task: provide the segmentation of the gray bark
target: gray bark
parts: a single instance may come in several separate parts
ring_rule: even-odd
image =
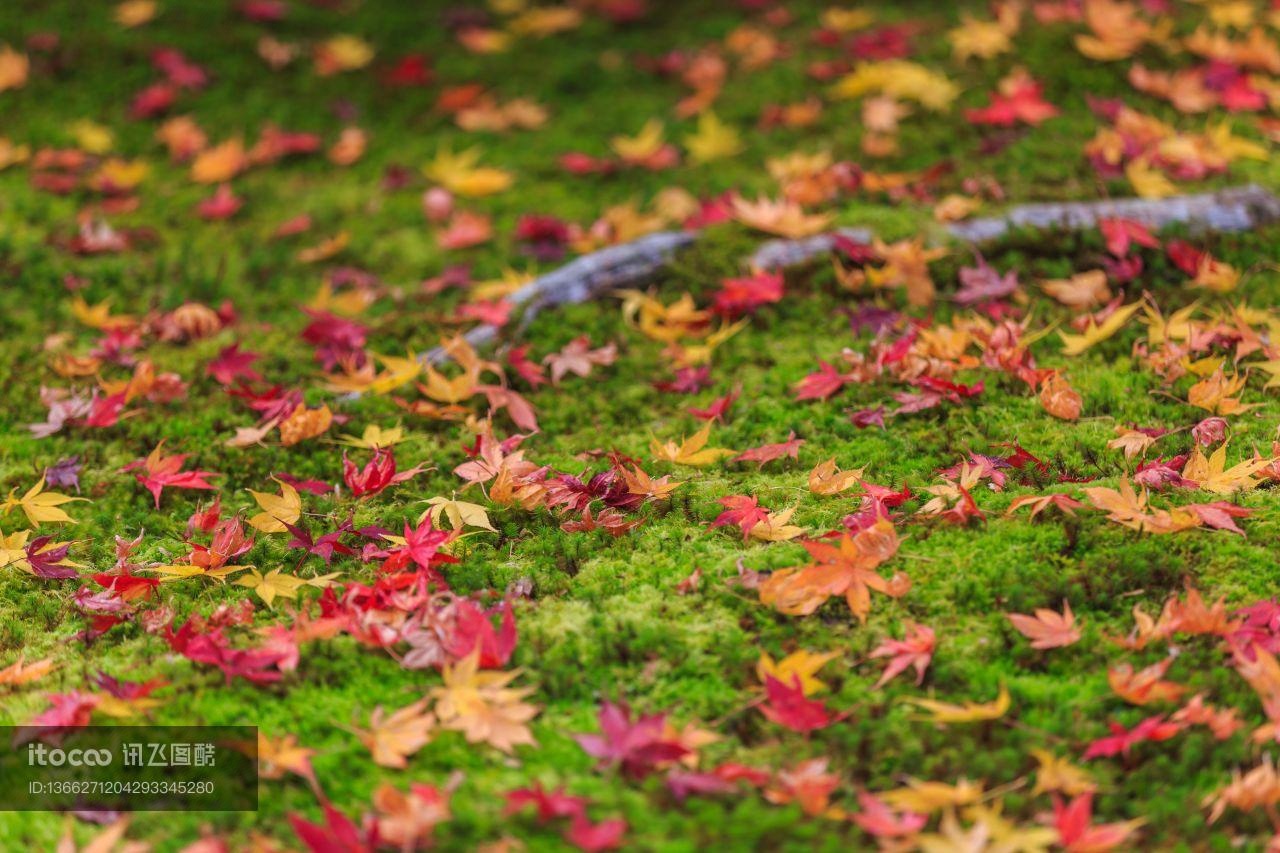
[[[689,246],[696,240],[697,231],[664,231],[649,234],[627,243],[608,247],[578,258],[560,268],[529,282],[507,298],[519,306],[527,305],[521,317],[521,328],[526,325],[544,308],[590,301],[610,291],[643,283],[661,270],[678,251]],[[463,336],[475,348],[494,341],[500,332],[497,327],[486,324],[471,329]],[[438,363],[445,357],[442,349],[437,347],[419,356],[430,365]]]
[[[1026,228],[1080,230],[1095,227],[1101,219],[1116,217],[1135,220],[1157,229],[1176,223],[1185,223],[1200,231],[1245,231],[1280,219],[1280,198],[1258,185],[1251,184],[1208,193],[1174,196],[1162,199],[1128,198],[1124,199],[1018,205],[1001,216],[973,219],[949,225],[947,229],[951,235],[971,243],[978,243],[998,238],[1014,228]]]
[[[869,243],[873,237],[869,230],[860,228],[840,228],[833,232],[802,239],[776,239],[767,241],[759,246],[748,260],[748,266],[764,270],[773,270],[800,265],[814,258],[830,254],[834,250],[836,236],[842,236],[859,243]]]
[[[1255,184],[1207,193],[1176,196],[1163,199],[1124,199],[1018,205],[1000,216],[974,219],[947,226],[950,235],[973,244],[999,238],[1014,228],[1029,228],[1080,230],[1095,227],[1102,218],[1134,219],[1157,230],[1173,223],[1188,223],[1196,231],[1245,231],[1280,220],[1280,198]],[[519,323],[522,330],[542,308],[587,302],[611,291],[644,283],[662,270],[676,253],[692,244],[699,237],[696,231],[662,231],[590,253],[528,283],[507,298],[519,306],[526,306]],[[873,236],[867,229],[843,228],[831,233],[798,239],[776,239],[763,242],[747,260],[748,267],[773,270],[799,265],[832,252],[837,234],[859,242],[869,242]],[[483,324],[467,332],[464,338],[476,348],[497,340],[499,328]],[[444,352],[438,347],[419,356],[423,361],[434,364],[444,359]]]

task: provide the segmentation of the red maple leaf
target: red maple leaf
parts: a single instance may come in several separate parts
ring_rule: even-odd
[[[615,703],[605,700],[598,715],[601,734],[582,734],[573,736],[585,752],[598,759],[602,767],[619,766],[624,774],[633,778],[643,778],[656,770],[659,765],[679,760],[689,753],[689,749],[667,734],[666,714],[639,715],[633,719],[629,708],[623,703]]]
[[[1165,721],[1160,714],[1145,719],[1131,729],[1127,729],[1115,722],[1108,723],[1112,735],[1092,741],[1084,755],[1085,760],[1097,757],[1111,757],[1119,754],[1127,756],[1133,746],[1147,741],[1156,742],[1167,740],[1177,734],[1182,729],[1179,724]]]
[[[205,373],[222,385],[232,385],[238,377],[253,381],[262,381],[262,375],[252,368],[252,364],[263,357],[258,353],[240,350],[238,342],[222,349],[215,358],[205,365]]]
[[[1074,798],[1070,803],[1064,804],[1058,796],[1054,795],[1054,824],[1063,848],[1070,853],[1089,853],[1114,849],[1124,844],[1142,821],[1133,821],[1094,825],[1092,821],[1092,804],[1093,792],[1086,792]]]
[[[936,639],[934,630],[928,627],[909,622],[906,625],[906,636],[901,640],[888,638],[869,654],[871,658],[889,657],[889,662],[875,686],[879,688],[909,667],[913,667],[917,675],[917,685],[923,681],[925,672],[931,661],[934,652]]]
[[[530,805],[535,806],[538,820],[544,823],[559,818],[576,816],[585,812],[586,800],[581,797],[568,795],[563,787],[551,791],[545,790],[540,782],[535,782],[532,787],[512,790],[506,796],[506,804],[503,810],[504,817],[518,813]]]
[[[186,471],[180,470],[189,454],[164,455],[162,451],[163,441],[145,458],[136,460],[123,468],[122,473],[141,468],[146,471],[135,475],[138,482],[144,485],[154,498],[156,508],[159,508],[162,490],[167,487],[191,489],[213,490],[217,487],[207,482],[206,478],[212,476],[221,476],[213,472],[200,470]]]
[[[725,508],[711,524],[711,529],[729,525],[737,526],[742,530],[744,542],[749,536],[750,530],[760,523],[767,520],[769,512],[767,508],[759,506],[758,499],[752,496],[740,495],[731,495],[717,500]]]
[[[712,420],[722,423],[730,408],[738,398],[741,392],[741,388],[737,387],[729,393],[712,401],[706,408],[689,407],[686,411],[691,415],[701,420]]]
[[[785,683],[769,675],[765,683],[767,702],[760,706],[760,710],[767,718],[776,723],[794,731],[805,733],[827,727],[834,718],[822,702],[810,699],[805,696],[798,676],[793,676],[790,684]]]
[[[372,458],[360,469],[348,459],[345,450],[342,459],[344,481],[356,497],[377,494],[389,486],[406,481],[424,470],[421,465],[397,474],[395,458],[391,448],[376,448]]]
[[[965,110],[965,116],[970,123],[1002,126],[1012,126],[1019,122],[1036,125],[1058,114],[1058,108],[1042,99],[1043,85],[1028,79],[1020,81],[1004,90],[993,94],[987,107]]]
[[[720,291],[713,294],[712,311],[719,315],[731,318],[753,313],[763,306],[781,301],[784,294],[784,279],[781,273],[759,272],[749,277],[722,279]]]
[[[820,369],[807,375],[794,386],[796,400],[800,401],[809,400],[823,400],[828,399],[837,393],[846,385],[857,381],[856,377],[851,374],[840,373],[833,365],[823,360],[819,360]]]
[[[1108,251],[1117,258],[1122,258],[1129,254],[1131,242],[1149,248],[1158,248],[1161,244],[1145,225],[1137,221],[1120,218],[1105,218],[1098,221],[1099,229],[1105,240]]]
[[[793,459],[798,459],[799,448],[806,442],[802,439],[796,439],[794,431],[790,431],[788,441],[764,445],[749,449],[732,458],[730,462],[741,462],[748,461],[758,463],[761,467],[767,462],[788,456]]]
[[[510,600],[486,611],[468,600],[458,601],[454,609],[455,622],[452,634],[445,637],[444,646],[449,655],[460,660],[469,657],[472,652],[479,648],[479,667],[484,668],[496,668],[504,666],[509,660],[517,642],[516,624]],[[500,627],[495,629],[491,620],[494,614],[500,615]]]
[[[326,802],[323,806],[325,822],[321,824],[311,822],[296,814],[290,814],[288,818],[298,838],[311,853],[373,853],[378,845],[349,818],[335,807]]]
[[[620,818],[607,819],[598,823],[594,823],[582,813],[574,816],[570,827],[564,836],[565,840],[587,853],[616,849],[620,844],[628,826],[625,820]]]
[[[72,691],[64,694],[45,694],[51,706],[36,716],[15,734],[14,742],[16,747],[36,739],[51,743],[57,743],[74,728],[80,728],[88,725],[94,709],[100,701],[97,695],[76,691]]]

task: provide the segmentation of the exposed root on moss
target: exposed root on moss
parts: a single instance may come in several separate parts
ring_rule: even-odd
[[[1245,231],[1280,220],[1280,198],[1262,187],[1254,184],[1207,193],[1174,196],[1162,199],[1125,199],[1019,205],[999,216],[975,219],[949,225],[948,234],[967,243],[981,243],[999,239],[1015,229],[1082,230],[1096,227],[1100,220],[1111,218],[1133,219],[1157,229],[1176,223],[1186,224],[1199,233]],[[586,302],[618,289],[645,284],[662,271],[676,254],[694,244],[700,233],[696,231],[661,231],[585,255],[532,281],[507,298],[518,306],[525,306],[517,330],[517,337],[543,309]],[[863,243],[872,239],[870,230],[844,227],[828,234],[796,239],[774,239],[763,242],[745,262],[751,269],[774,270],[802,265],[832,252],[838,235]],[[498,340],[501,328],[485,324],[466,332],[465,339],[476,348]],[[438,363],[447,356],[439,346],[420,356],[426,363]]]

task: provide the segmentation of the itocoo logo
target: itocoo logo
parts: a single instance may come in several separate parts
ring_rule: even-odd
[[[28,745],[28,766],[92,766],[101,767],[111,765],[113,757],[110,749],[85,749],[75,748],[67,751],[56,747],[51,748],[42,743],[33,743]]]

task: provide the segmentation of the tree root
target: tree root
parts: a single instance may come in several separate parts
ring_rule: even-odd
[[[1121,218],[1135,220],[1157,229],[1176,223],[1186,223],[1197,231],[1220,232],[1246,231],[1268,223],[1280,221],[1280,198],[1258,185],[1251,184],[1213,192],[1154,199],[1133,198],[1076,202],[1030,204],[1017,206],[1001,216],[973,219],[949,225],[947,230],[954,237],[974,244],[1000,238],[1012,229],[1031,227],[1045,229],[1082,230],[1095,227],[1102,218]]]
[[[1245,231],[1280,220],[1280,198],[1262,187],[1252,184],[1218,191],[1156,199],[1126,199],[1018,205],[1001,216],[974,219],[947,226],[949,235],[973,245],[1000,238],[1015,228],[1082,230],[1095,227],[1102,218],[1134,219],[1156,229],[1182,222],[1201,232]],[[523,286],[507,298],[524,309],[516,335],[524,331],[535,316],[545,308],[586,302],[618,289],[637,286],[653,279],[677,253],[693,244],[699,235],[696,231],[660,231],[588,254]],[[869,242],[872,235],[867,229],[845,228],[826,234],[800,239],[776,239],[763,242],[746,261],[750,268],[773,270],[800,265],[832,252],[837,234],[859,242]],[[500,327],[484,324],[469,330],[464,337],[475,348],[498,340]],[[425,363],[436,364],[447,356],[439,346],[419,356]]]

